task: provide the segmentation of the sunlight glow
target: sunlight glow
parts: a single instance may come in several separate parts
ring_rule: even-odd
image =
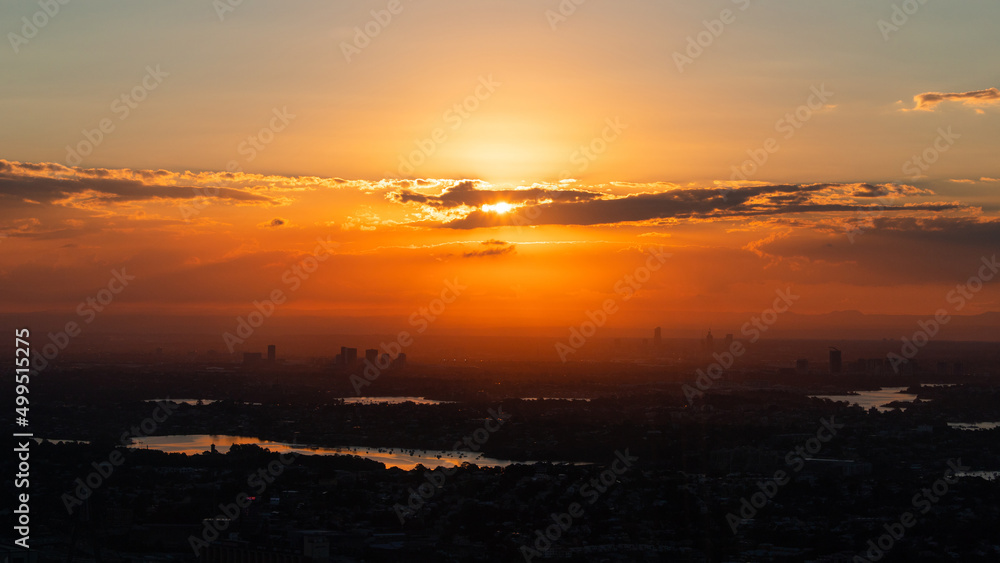
[[[495,204],[487,204],[482,206],[482,211],[487,212],[493,212],[501,215],[509,212],[513,210],[515,206],[505,202],[499,202]]]

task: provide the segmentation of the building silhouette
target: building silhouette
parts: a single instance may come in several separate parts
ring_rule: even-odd
[[[407,357],[406,353],[399,353],[393,361],[392,363],[392,367],[405,367],[407,362]]]
[[[365,359],[372,364],[376,364],[378,360],[379,353],[377,349],[365,349]]]
[[[708,333],[705,339],[705,349],[707,354],[711,354],[715,352],[714,338],[710,329],[709,329]]]
[[[656,327],[654,330],[653,343],[655,347],[660,347],[662,343],[662,336],[661,327]]]
[[[276,361],[276,346],[272,344],[273,345],[268,345],[267,352],[267,361],[272,363]]]
[[[830,347],[829,356],[829,366],[831,374],[840,374],[842,371],[842,355],[840,350],[834,347]]]
[[[341,347],[341,364],[345,366],[349,366],[353,365],[357,362],[358,356],[358,348]]]

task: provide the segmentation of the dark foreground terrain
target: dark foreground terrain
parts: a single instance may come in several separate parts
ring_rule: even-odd
[[[53,369],[32,381],[32,429],[37,437],[73,442],[31,444],[30,557],[40,561],[873,561],[1000,561],[1000,480],[979,472],[1000,470],[1000,430],[964,430],[948,423],[1000,422],[1000,385],[991,373],[951,374],[951,387],[920,386],[920,376],[843,376],[838,379],[765,368],[734,370],[692,396],[690,371],[636,364],[522,366],[510,363],[486,368],[423,365],[382,374],[369,389],[373,395],[414,395],[453,401],[440,404],[347,404],[349,374],[311,368],[200,370],[191,366],[79,365]],[[178,434],[236,435],[299,444],[481,452],[505,465],[404,470],[354,456],[282,454],[251,444],[194,455],[126,447],[134,437]],[[910,388],[919,400],[878,411],[809,396],[860,387],[866,383]],[[4,456],[4,521],[14,521],[16,457]],[[4,525],[4,543],[12,561],[23,560],[11,526]],[[145,398],[206,398],[206,404],[151,403]],[[588,397],[590,401],[520,399],[539,396]]]

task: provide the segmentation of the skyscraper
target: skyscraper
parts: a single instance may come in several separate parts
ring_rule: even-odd
[[[357,362],[357,357],[358,348],[341,347],[341,358],[344,366],[351,366]]]
[[[834,347],[830,347],[829,355],[830,373],[833,374],[840,374],[842,370],[842,355],[840,350]]]
[[[378,360],[379,353],[377,349],[366,349],[365,354],[365,359],[372,364],[376,364]]]
[[[395,368],[401,367],[405,367],[407,360],[407,355],[404,353],[399,353],[393,361],[391,366]]]
[[[705,347],[707,354],[711,354],[715,352],[714,339],[710,329],[705,339]]]
[[[267,361],[272,363],[276,361],[276,345],[268,345],[267,352]]]
[[[655,347],[660,347],[662,343],[662,338],[661,327],[656,327],[654,330],[653,343]]]

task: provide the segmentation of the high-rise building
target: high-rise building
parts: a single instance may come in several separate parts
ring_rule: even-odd
[[[705,339],[705,347],[707,354],[711,354],[715,352],[714,338],[710,329]]]
[[[830,347],[829,356],[829,365],[831,374],[840,374],[842,371],[842,355],[840,350],[834,347]]]
[[[272,363],[276,361],[276,345],[268,345],[267,352],[267,360]]]
[[[356,348],[341,347],[341,357],[343,365],[348,366],[354,365],[357,361],[358,355],[358,349]]]
[[[731,350],[734,338],[734,336],[731,332],[725,335],[724,343],[725,345],[725,350]]]
[[[660,347],[662,343],[662,336],[661,327],[656,327],[654,330],[653,343],[655,347]]]
[[[808,359],[798,359],[796,362],[796,375],[808,375],[809,368],[809,364]]]
[[[378,357],[379,353],[377,349],[366,349],[365,354],[365,359],[372,364],[376,364]]]

